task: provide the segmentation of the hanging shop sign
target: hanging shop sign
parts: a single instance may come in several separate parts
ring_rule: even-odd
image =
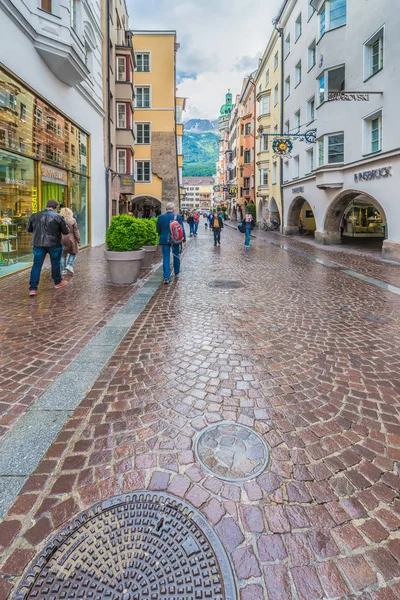
[[[286,139],[282,138],[278,138],[273,141],[272,148],[275,154],[281,156],[285,156],[290,155],[291,152],[293,148],[293,144],[290,139],[286,138]]]
[[[135,180],[133,175],[122,175],[121,178],[121,186],[124,187],[130,187],[134,185]]]
[[[392,175],[392,169],[391,165],[386,167],[383,167],[379,169],[372,170],[361,172],[357,174],[354,174],[354,180],[356,183],[362,181],[367,181],[384,178],[388,177]]]
[[[41,170],[42,181],[56,183],[64,185],[68,184],[67,183],[67,172],[59,168],[46,165],[42,165]]]
[[[304,193],[304,188],[305,187],[302,186],[298,187],[292,188],[292,193],[296,194],[299,193]]]

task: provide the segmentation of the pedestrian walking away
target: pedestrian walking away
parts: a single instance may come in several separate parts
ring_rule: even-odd
[[[72,274],[75,272],[73,267],[79,247],[81,244],[81,240],[76,220],[74,219],[72,210],[65,207],[60,210],[60,214],[64,219],[67,225],[69,232],[67,235],[62,235],[62,241],[63,251],[61,257],[61,274],[64,275],[68,272]]]
[[[200,218],[200,215],[198,211],[196,211],[193,217],[194,221],[194,228],[193,232],[195,237],[197,237],[198,230]]]
[[[212,235],[212,228],[213,214],[211,211],[210,214],[208,216],[208,222],[210,230],[210,235]]]
[[[212,223],[212,227],[214,238],[214,246],[220,245],[221,237],[221,231],[224,227],[223,220],[217,213],[218,212],[214,212],[213,217]]]
[[[242,223],[245,227],[245,247],[248,248],[250,247],[251,232],[254,226],[254,222],[253,217],[250,213],[246,213],[246,214],[242,222]]]
[[[168,203],[166,207],[167,212],[164,214],[159,216],[157,222],[157,231],[160,237],[159,243],[162,247],[163,259],[163,269],[164,283],[169,285],[171,276],[171,250],[173,257],[173,263],[175,278],[179,278],[181,261],[180,255],[182,251],[182,247],[186,240],[186,235],[182,218],[180,214],[175,213],[175,208],[173,203]],[[171,224],[174,220],[182,227],[182,243],[175,243],[171,238]]]
[[[34,258],[30,276],[29,291],[29,296],[35,296],[37,293],[42,267],[47,254],[49,254],[51,262],[51,270],[55,288],[59,289],[67,285],[68,281],[62,279],[61,270],[61,257],[63,249],[62,240],[62,235],[69,235],[69,230],[63,217],[57,213],[58,203],[56,200],[48,200],[45,210],[32,214],[27,225],[27,232],[32,234],[31,244],[33,247],[33,254]]]
[[[192,237],[194,232],[194,218],[193,213],[190,212],[187,218],[187,223],[189,224],[190,232],[190,237]]]

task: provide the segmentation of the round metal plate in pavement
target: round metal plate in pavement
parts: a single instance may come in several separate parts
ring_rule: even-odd
[[[233,482],[242,482],[255,478],[263,472],[269,463],[269,450],[263,439],[254,431],[246,426],[234,423],[226,422],[211,426],[201,433],[196,442],[195,451],[200,462],[205,469],[220,479]]]
[[[174,497],[142,491],[117,497],[96,505],[76,518],[53,539],[31,565],[15,595],[13,600],[46,600],[80,599],[105,600],[236,600],[235,586],[229,560],[215,532],[197,511]]]
[[[208,287],[220,289],[238,289],[244,287],[244,285],[242,282],[233,280],[215,280],[208,283]]]

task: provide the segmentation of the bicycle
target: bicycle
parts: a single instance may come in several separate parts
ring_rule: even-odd
[[[260,223],[259,229],[263,231],[268,231],[269,227],[269,226],[266,220],[264,218],[261,224]]]
[[[278,221],[276,220],[272,220],[270,224],[269,229],[271,231],[280,231],[280,225]]]
[[[300,220],[298,226],[299,231],[299,235],[302,236],[307,236],[309,232],[309,230],[305,227],[304,227],[302,222]]]

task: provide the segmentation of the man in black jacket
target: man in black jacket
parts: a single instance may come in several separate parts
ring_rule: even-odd
[[[62,251],[62,234],[67,235],[69,231],[65,221],[57,212],[58,202],[54,200],[48,200],[45,210],[32,214],[28,223],[27,232],[33,233],[31,243],[33,250],[34,260],[30,276],[29,293],[30,296],[36,296],[42,267],[47,253],[50,255],[53,281],[56,289],[60,289],[68,284],[67,280],[62,280],[60,263]]]
[[[222,230],[224,226],[222,218],[216,213],[218,212],[214,212],[213,217],[211,220],[211,226],[213,231],[214,237],[214,246],[220,245],[221,237],[221,230]]]

